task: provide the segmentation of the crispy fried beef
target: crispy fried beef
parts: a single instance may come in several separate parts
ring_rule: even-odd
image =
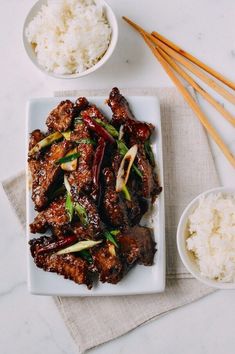
[[[142,180],[140,185],[141,193],[142,197],[146,198],[150,198],[154,202],[158,194],[160,194],[160,193],[162,189],[159,185],[158,181],[157,176],[154,170],[146,156],[143,145],[139,144],[138,145],[138,152],[136,157],[137,165],[139,169],[142,174]]]
[[[123,201],[125,205],[129,221],[130,220],[131,225],[137,224],[148,209],[148,204],[144,198],[143,197],[142,199],[143,195],[139,195],[138,191],[138,187],[136,181],[136,177],[135,175],[131,175],[129,180],[131,181],[128,184],[128,189],[130,189],[132,193],[131,201],[125,200],[123,200]],[[121,163],[122,158],[119,152],[115,152],[112,159],[112,165],[115,176],[117,177],[118,170]],[[115,180],[113,183],[113,188],[115,188]]]
[[[154,201],[156,197],[161,191],[156,174],[153,167],[146,156],[143,143],[150,138],[152,132],[154,128],[151,124],[136,121],[131,111],[128,103],[126,99],[122,96],[117,88],[113,88],[110,94],[109,98],[108,103],[113,113],[112,122],[117,125],[124,124],[124,131],[128,134],[130,146],[138,143],[137,165],[143,176],[142,181],[142,197],[146,198],[150,198]]]
[[[106,282],[114,284],[118,283],[123,277],[125,268],[120,258],[115,250],[114,245],[107,241],[105,244],[91,251],[95,269],[99,272],[99,278],[102,283]]]
[[[74,199],[81,192],[88,192],[91,190],[92,182],[92,173],[91,171],[94,154],[94,147],[90,141],[91,137],[87,127],[80,121],[75,127],[71,135],[71,141],[78,142],[77,150],[80,155],[77,170],[67,173],[68,180],[72,188],[72,192]]]
[[[129,224],[128,219],[127,211],[124,203],[120,197],[120,194],[116,192],[115,187],[115,179],[114,174],[110,168],[104,168],[103,173],[104,181],[105,185],[102,206],[104,215],[104,219],[113,227],[125,227]]]
[[[79,240],[92,240],[90,239],[96,240],[102,238],[103,224],[100,217],[98,209],[94,202],[90,197],[84,195],[80,196],[76,200],[79,204],[79,205],[83,207],[86,213],[87,217],[87,224],[83,224],[81,220],[79,220],[79,216],[76,215],[76,211],[72,222],[68,225],[64,224],[61,229],[63,233],[67,233],[76,235]],[[59,236],[59,227],[56,231],[53,227],[53,233]]]
[[[155,243],[153,239],[151,229],[144,227],[136,225],[120,234],[117,237],[120,247],[120,251],[123,257],[129,265],[130,265],[136,262],[143,265],[148,266],[153,265],[154,255],[156,251],[155,247]]]
[[[55,161],[63,157],[68,151],[71,146],[71,143],[67,141],[61,141],[63,142],[56,143],[51,146],[49,150],[45,153],[44,157],[37,161],[30,159],[29,162],[29,166],[32,177],[32,199],[35,204],[35,208],[39,211],[46,207],[48,203],[48,195],[60,173],[61,169],[59,165],[55,165]]]
[[[150,138],[152,132],[154,128],[153,125],[135,120],[135,118],[131,111],[128,103],[124,96],[122,96],[117,88],[113,88],[111,92],[109,97],[108,104],[113,112],[112,123],[117,126],[124,125],[124,132],[128,133],[129,135],[134,137],[140,141],[143,142]]]
[[[56,108],[51,111],[46,121],[46,125],[48,126],[49,131],[56,131],[63,132],[69,129],[72,123],[73,118],[74,114],[74,104],[69,100],[65,100],[67,101],[62,101]]]
[[[127,101],[115,87],[110,94],[108,103],[113,113],[111,124],[118,129],[122,124],[124,133],[121,139],[125,145],[117,144],[107,125],[93,120],[99,120],[105,123],[109,122],[99,109],[84,97],[79,97],[73,104],[70,100],[62,101],[49,115],[46,122],[49,130],[44,134],[38,129],[31,133],[29,141],[29,150],[52,132],[64,132],[68,130],[67,134],[59,134],[60,140],[40,149],[40,145],[37,153],[29,155],[28,163],[32,178],[32,199],[38,212],[34,220],[30,225],[30,230],[32,234],[51,232],[53,236],[42,236],[29,242],[32,256],[36,265],[46,271],[54,272],[74,281],[78,284],[85,284],[90,289],[93,283],[93,276],[98,273],[100,281],[114,284],[118,283],[134,264],[152,265],[154,261],[154,255],[156,251],[151,229],[139,225],[142,217],[161,190],[154,169],[154,164],[149,144],[149,139],[154,128],[152,125],[135,120]],[[117,174],[126,150],[135,144],[138,146],[138,152],[125,184],[129,193],[116,192]],[[59,255],[57,251],[83,240],[102,240],[99,244],[89,249],[89,253],[81,252]],[[67,156],[68,151],[76,149],[80,156]],[[64,164],[76,158],[75,164]],[[63,162],[63,169],[59,166]],[[57,161],[64,157],[63,161]]]
[[[45,135],[46,134],[42,133],[39,129],[34,130],[30,135],[29,142],[29,151],[40,141],[43,139],[44,139]]]
[[[48,227],[54,228],[60,228],[63,226],[67,225],[69,222],[69,218],[67,213],[65,209],[65,197],[59,197],[48,206],[48,208],[42,211],[35,217],[34,221],[30,225],[30,229],[31,233],[44,233]]]
[[[52,237],[43,236],[39,238],[34,239],[29,242],[32,255],[35,263],[38,267],[50,272],[55,272],[58,274],[62,275],[67,279],[73,280],[76,284],[85,284],[90,290],[92,286],[92,273],[89,265],[87,261],[72,254],[58,255],[54,253],[37,254],[37,250],[42,247],[47,245],[55,241]]]
[[[86,107],[87,107],[89,103],[87,99],[84,97],[80,97],[75,101],[74,108],[74,116],[78,116],[82,110],[86,109]]]
[[[107,122],[107,120],[100,110],[94,105],[89,105],[86,109],[81,112],[81,117],[85,116],[89,116],[91,118],[95,119],[95,118],[100,120],[104,122]]]
[[[87,236],[86,238],[90,238],[95,239],[100,238],[100,234],[102,233],[103,229],[103,225],[101,220],[100,217],[98,209],[93,200],[89,197],[84,195],[85,196],[81,196],[75,200],[86,210],[86,211],[88,219],[88,224],[86,228],[86,232]]]
[[[36,216],[34,220],[30,225],[30,229],[31,233],[44,233],[48,227],[52,230],[54,236],[58,238],[62,238],[66,234],[75,234],[79,240],[92,239],[99,239],[102,231],[103,227],[97,208],[93,201],[89,197],[85,196],[81,196],[77,200],[81,206],[85,208],[87,214],[88,220],[87,226],[83,226],[82,224],[75,215],[74,219],[76,219],[71,223],[69,222],[69,218],[65,208],[65,197],[59,197],[48,206],[48,208],[42,211]]]

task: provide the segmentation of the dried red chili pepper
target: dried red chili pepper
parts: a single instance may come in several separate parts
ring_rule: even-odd
[[[66,236],[66,238],[58,240],[40,248],[36,251],[37,255],[38,255],[50,252],[51,251],[57,251],[75,243],[78,241],[77,237],[74,235],[70,235],[72,236]]]
[[[92,169],[93,186],[93,190],[92,194],[95,200],[96,199],[97,199],[99,191],[99,180],[101,167],[104,155],[106,145],[105,141],[101,136],[98,140],[98,145],[95,152]]]
[[[115,139],[108,133],[106,129],[105,129],[100,125],[93,119],[87,115],[84,114],[82,118],[83,118],[84,123],[86,124],[88,128],[92,130],[99,135],[106,141],[112,144],[116,143],[115,142]]]

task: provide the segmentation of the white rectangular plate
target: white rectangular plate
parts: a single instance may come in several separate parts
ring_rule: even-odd
[[[74,296],[93,296],[143,294],[159,292],[164,291],[165,285],[165,235],[164,200],[164,188],[156,202],[153,213],[148,219],[148,226],[153,228],[155,240],[157,244],[157,252],[156,252],[153,266],[148,267],[141,265],[136,265],[117,285],[109,284],[103,284],[99,282],[89,291],[85,285],[79,285],[70,280],[65,279],[61,276],[54,273],[50,273],[37,268],[30,253],[28,245],[27,257],[28,259],[28,287],[30,292],[34,294],[49,295]],[[156,131],[152,141],[153,150],[157,164],[160,183],[163,187],[162,138],[159,101],[156,97],[148,96],[131,96],[126,97],[134,114],[138,120],[146,121],[155,125]],[[46,131],[45,121],[48,114],[63,98],[42,98],[38,99],[32,99],[28,102],[27,111],[27,146],[29,133],[36,129],[40,129]],[[42,236],[38,234],[34,235],[30,234],[28,225],[32,222],[36,214],[27,181],[27,241],[35,237]],[[99,97],[87,97],[90,103],[97,105],[104,113],[107,117],[111,118],[111,111],[108,106],[104,104],[106,97]],[[69,97],[73,101],[76,99]]]

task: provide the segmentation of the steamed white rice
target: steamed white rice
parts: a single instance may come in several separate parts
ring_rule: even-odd
[[[46,5],[44,5],[38,13],[28,25],[25,33],[28,40],[32,45],[37,56],[38,63],[48,71],[61,74],[81,73],[96,64],[105,53],[109,45],[111,36],[111,28],[105,16],[102,6],[97,4],[92,0],[48,0]]]
[[[187,249],[193,253],[199,266],[201,274],[211,279],[212,279],[224,282],[235,282],[235,196],[225,196],[221,194],[214,195],[210,195],[201,199],[197,208],[189,217],[188,226],[189,232],[189,236],[186,241],[187,243]]]

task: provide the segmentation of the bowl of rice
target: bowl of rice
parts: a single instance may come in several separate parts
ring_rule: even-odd
[[[39,69],[50,76],[69,79],[82,77],[95,71],[103,65],[111,56],[115,48],[118,37],[118,27],[116,17],[110,6],[104,0],[38,0],[31,9],[26,18],[23,29],[23,41],[26,52],[33,63]]]
[[[183,263],[189,272],[197,279],[209,286],[222,289],[235,289],[235,188],[224,187],[220,187],[205,192],[193,199],[185,209],[180,219],[177,231],[177,245],[180,256]]]

